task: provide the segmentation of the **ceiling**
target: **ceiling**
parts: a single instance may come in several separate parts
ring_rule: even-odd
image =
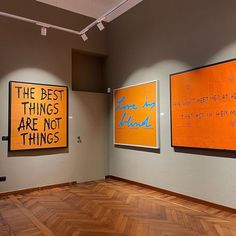
[[[70,11],[84,15],[98,19],[96,18],[98,18],[122,1],[123,0],[36,0],[36,1],[51,5]],[[105,21],[109,22],[113,20],[117,17],[119,16],[142,1],[143,0],[130,0],[122,6],[117,10],[105,19]]]

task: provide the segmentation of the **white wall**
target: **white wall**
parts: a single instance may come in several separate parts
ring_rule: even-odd
[[[147,81],[160,80],[160,112],[165,114],[160,118],[161,145],[160,154],[132,148],[115,147],[112,142],[112,103],[110,99],[109,165],[110,175],[116,176],[154,186],[230,207],[236,208],[236,153],[234,152],[175,149],[171,147],[170,124],[170,91],[169,74],[236,57],[236,32],[235,28],[236,16],[234,10],[236,6],[235,1],[230,0],[226,1],[220,0],[215,1],[163,0],[145,0],[139,5],[113,22],[110,26],[109,37],[110,43],[109,58],[107,71],[108,81],[108,86],[114,89]]]

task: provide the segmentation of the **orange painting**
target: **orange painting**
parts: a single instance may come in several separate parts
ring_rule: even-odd
[[[158,117],[158,109],[159,111],[157,96],[157,81],[152,81],[146,83],[140,84],[133,86],[126,87],[114,90],[114,103],[113,107],[114,121],[114,144],[121,145],[125,145],[141,147],[155,148],[159,148]]]
[[[208,66],[176,74],[171,75],[171,108],[172,130],[172,146],[192,147],[201,148],[217,149],[236,150],[236,59]]]
[[[57,86],[17,82],[10,82],[10,124],[9,131],[10,135],[9,150],[11,151],[50,148],[67,147],[68,137],[67,138],[68,126],[68,112],[67,108],[68,96],[67,87],[63,86]]]

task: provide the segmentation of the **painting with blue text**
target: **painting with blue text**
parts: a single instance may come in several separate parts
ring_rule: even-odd
[[[113,110],[114,120],[114,144],[119,145],[124,145],[140,147],[153,148],[159,148],[159,106],[157,93],[158,87],[157,81],[152,81],[144,83],[117,89],[114,90]]]

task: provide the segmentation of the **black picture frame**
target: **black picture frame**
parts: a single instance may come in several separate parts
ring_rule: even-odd
[[[197,150],[216,151],[226,151],[235,152],[236,150],[236,146],[235,149],[216,148],[204,147],[185,146],[175,145],[173,143],[173,132],[172,119],[173,121],[172,112],[172,92],[171,90],[172,86],[171,81],[172,83],[172,76],[185,73],[209,67],[211,67],[226,63],[234,61],[236,61],[236,58],[231,58],[233,59],[230,59],[214,63],[201,66],[193,68],[187,70],[179,71],[181,72],[171,73],[169,76],[170,94],[170,120],[171,138],[171,147],[174,148],[180,148],[196,150],[197,148]]]
[[[8,151],[11,152],[21,151],[38,150],[57,149],[64,148],[62,149],[68,148],[69,144],[69,125],[68,121],[69,109],[69,91],[68,86],[50,84],[38,83],[32,82],[14,81],[9,81],[9,93],[8,112]],[[12,84],[14,83],[24,84],[37,85],[43,86],[60,87],[65,88],[66,94],[66,136],[66,144],[65,146],[57,147],[49,147],[45,148],[45,147],[40,148],[24,149],[11,149],[11,124],[12,106]]]

